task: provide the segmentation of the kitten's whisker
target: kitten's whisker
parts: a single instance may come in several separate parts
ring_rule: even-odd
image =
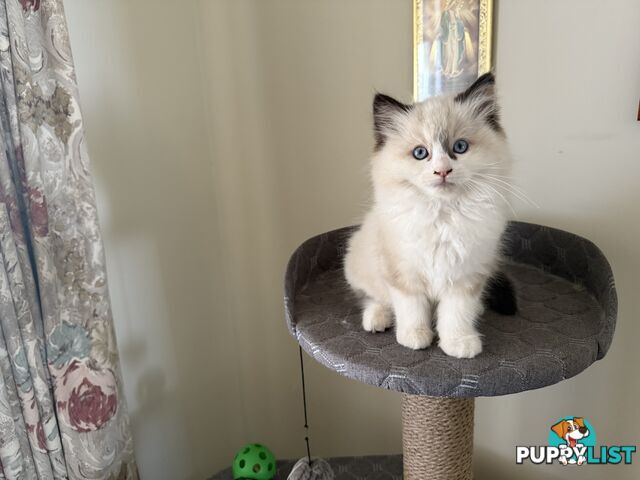
[[[480,200],[483,201],[489,200],[493,203],[495,203],[495,195],[483,184],[477,181],[470,179],[469,182],[473,191],[481,196]]]
[[[487,182],[495,187],[503,189],[506,192],[511,194],[515,197],[529,205],[536,208],[540,208],[540,206],[522,192],[514,189],[511,187],[498,183],[492,182],[487,180]]]
[[[513,196],[526,203],[538,208],[540,207],[522,193],[515,190],[511,187],[503,184],[494,182],[489,179],[485,179],[486,183],[494,187],[499,188],[503,190],[507,193],[512,194]]]
[[[493,200],[492,196],[485,190],[481,189],[477,186],[470,183],[469,184],[465,184],[465,188],[468,187],[468,190],[472,193],[478,196],[481,201],[485,201],[486,199]]]
[[[501,187],[505,190],[511,193],[518,198],[526,203],[537,208],[541,207],[527,195],[524,190],[508,182],[493,175],[487,174],[476,174],[487,181],[497,187]]]
[[[479,176],[499,182],[506,185],[522,194],[522,195],[526,196],[526,194],[522,188],[515,185],[505,180],[504,179],[504,178],[508,178],[510,177],[502,176],[502,178],[497,178],[500,176],[489,174],[478,174]]]
[[[524,189],[518,185],[513,182],[513,177],[505,175],[500,175],[492,173],[477,173],[478,176],[485,178],[489,178],[503,182],[507,184],[517,190],[526,195]]]
[[[492,173],[484,172],[480,172],[478,173],[489,175],[494,175],[500,177],[506,178],[513,179],[513,177],[509,175],[502,175],[495,173],[492,172],[496,171],[500,171],[503,169],[499,169],[498,168],[494,169],[487,169]]]
[[[485,167],[483,170],[484,173],[496,175],[498,174],[493,172],[498,172],[505,173],[505,169],[502,167]],[[501,176],[509,178],[513,178],[509,175],[498,175]]]
[[[497,195],[504,201],[511,211],[516,219],[518,216],[513,207],[506,197],[493,186],[487,182],[488,183],[481,183],[476,180],[471,179],[470,182],[472,182],[476,183],[476,185],[484,187],[489,189],[495,193]]]

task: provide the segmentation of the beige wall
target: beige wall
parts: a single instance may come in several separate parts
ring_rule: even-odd
[[[290,252],[309,235],[357,221],[367,201],[366,165],[371,146],[369,102],[376,88],[408,100],[411,92],[411,0],[65,0],[100,207],[125,384],[133,420],[137,456],[144,479],[201,479],[223,467],[243,441],[263,441],[282,457],[303,456],[296,346],[285,330],[282,308],[282,270]],[[516,179],[541,208],[515,203],[518,218],[564,228],[594,239],[610,258],[617,278],[621,306],[618,333],[609,356],[580,376],[548,389],[477,402],[476,462],[479,480],[603,478],[603,468],[561,469],[514,465],[514,445],[544,443],[550,421],[568,414],[585,415],[596,426],[600,444],[639,443],[640,417],[636,348],[640,302],[636,285],[640,262],[639,189],[640,125],[635,120],[640,81],[640,4],[635,0],[502,0],[497,13],[496,65],[506,124],[518,164]],[[308,374],[313,448],[320,456],[400,452],[399,395],[349,381],[308,361]],[[638,478],[640,460],[632,467],[606,468],[611,479]]]

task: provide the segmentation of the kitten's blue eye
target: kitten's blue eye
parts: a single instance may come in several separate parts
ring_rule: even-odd
[[[463,154],[468,150],[469,146],[468,142],[463,139],[459,139],[454,142],[453,149],[453,151],[458,154]]]
[[[417,160],[423,160],[428,157],[429,154],[427,148],[423,146],[418,146],[414,148],[412,153],[414,158]]]

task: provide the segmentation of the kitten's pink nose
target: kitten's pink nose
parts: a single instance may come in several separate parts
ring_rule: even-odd
[[[434,175],[438,175],[442,177],[443,179],[447,177],[452,171],[453,169],[451,168],[445,171],[434,171]]]

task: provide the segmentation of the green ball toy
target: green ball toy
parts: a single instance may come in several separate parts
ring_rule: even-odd
[[[276,472],[276,459],[272,452],[266,447],[257,443],[248,444],[239,451],[234,458],[232,466],[233,480],[272,480]]]

